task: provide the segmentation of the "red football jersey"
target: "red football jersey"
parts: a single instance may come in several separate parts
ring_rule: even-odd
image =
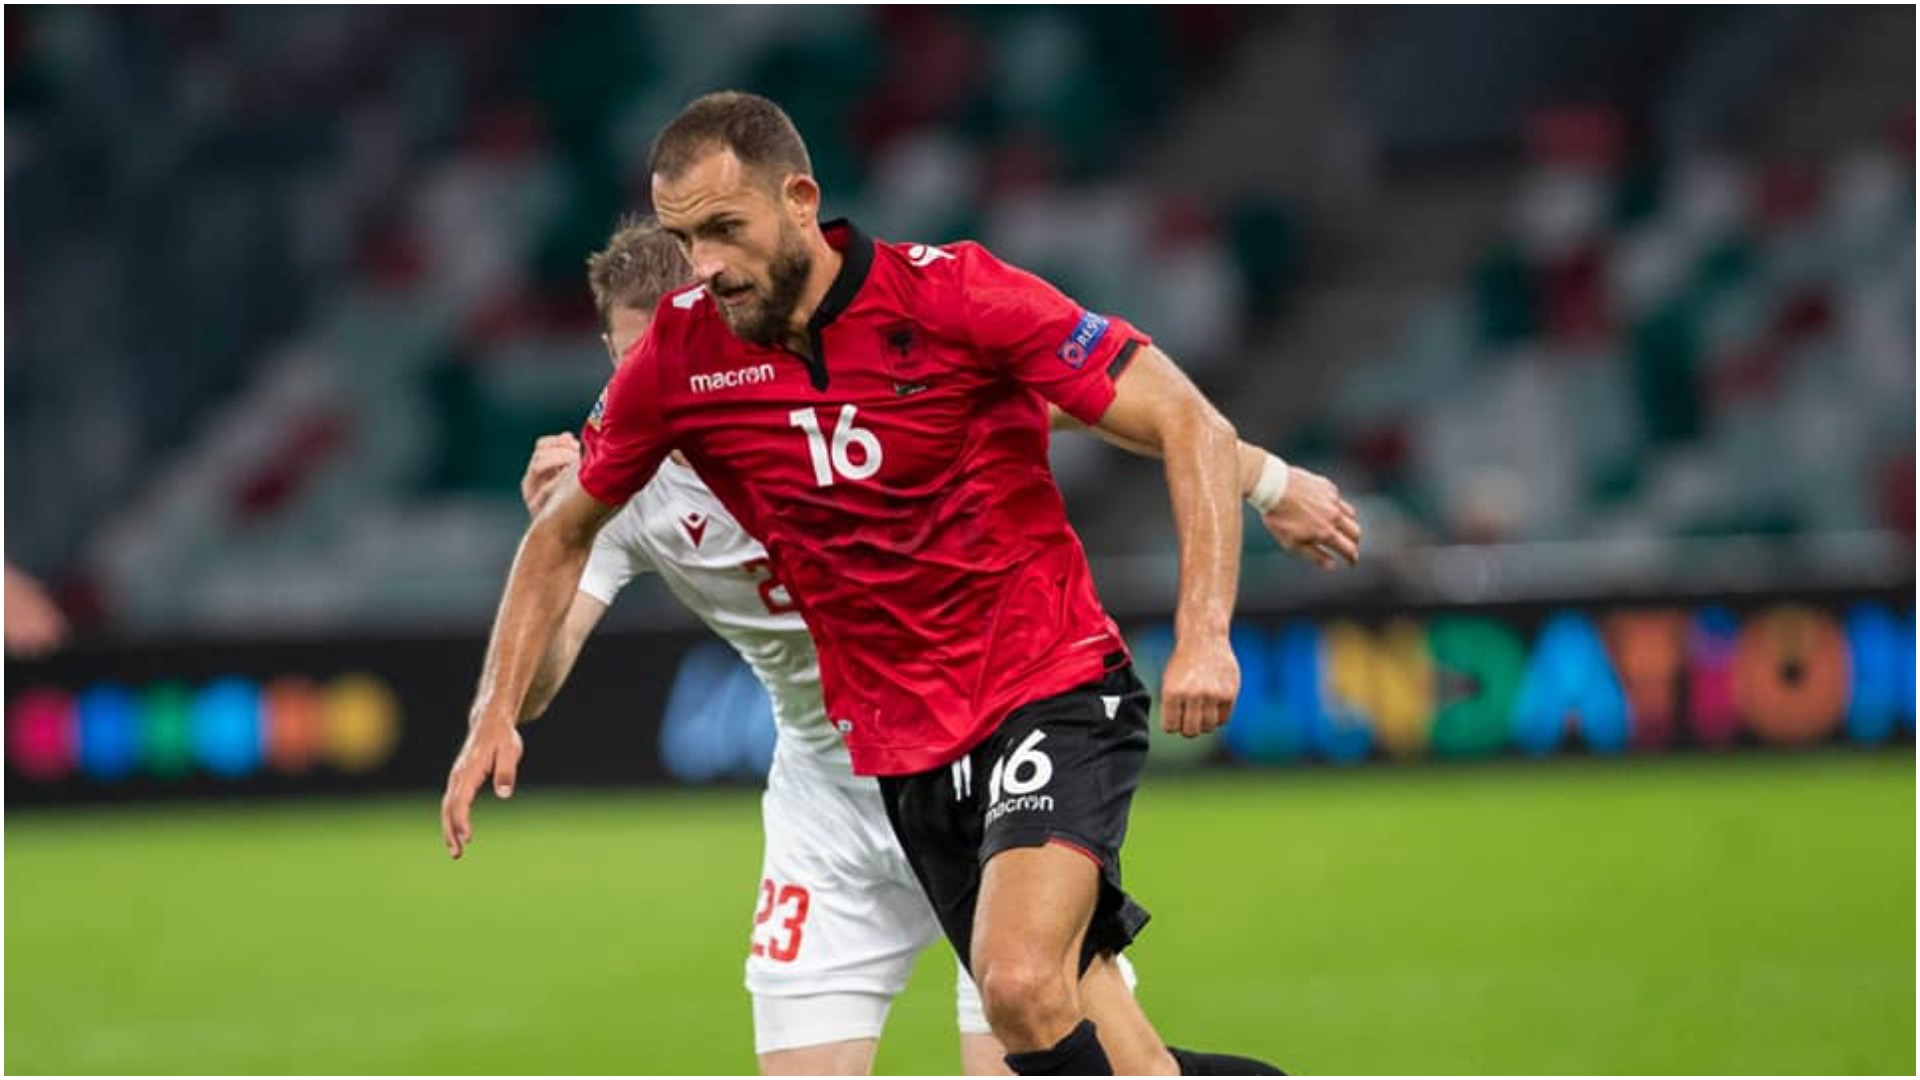
[[[620,505],[648,481],[667,452],[679,448],[732,514],[763,543],[817,643],[826,709],[848,744],[856,773],[905,775],[945,765],[987,737],[1010,710],[1098,678],[1125,644],[1095,595],[1088,564],[1049,469],[1047,400],[1088,424],[1099,420],[1114,398],[1113,379],[1146,337],[1126,323],[1087,311],[1039,278],[1001,262],[975,243],[936,246],[877,243],[842,221],[825,227],[844,264],[809,326],[814,357],[746,343],[731,334],[703,285],[668,294],[586,425],[580,484],[604,504]]]

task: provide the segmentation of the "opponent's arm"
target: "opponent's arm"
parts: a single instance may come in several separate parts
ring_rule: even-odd
[[[1328,478],[1301,467],[1288,465],[1259,446],[1242,440],[1238,444],[1239,492],[1260,511],[1262,523],[1283,549],[1307,559],[1327,570],[1337,569],[1339,559],[1357,566],[1362,531],[1355,509],[1343,499],[1337,486]],[[1049,405],[1051,428],[1057,431],[1088,430],[1109,444],[1138,455],[1155,458],[1162,456],[1159,446],[1135,441],[1098,427],[1090,428],[1056,406]],[[1278,486],[1282,494],[1269,500],[1262,488]],[[1284,483],[1270,473],[1273,468],[1285,471]],[[1278,464],[1268,466],[1269,457]]]
[[[491,635],[480,681],[471,710],[469,736],[451,771],[442,805],[443,839],[456,859],[472,838],[471,805],[480,788],[491,776],[497,797],[510,798],[523,745],[515,726],[529,687],[574,595],[597,531],[615,510],[585,493],[572,473],[565,476],[531,525],[516,555]]]
[[[1175,646],[1162,678],[1163,726],[1190,736],[1212,731],[1226,721],[1239,688],[1239,670],[1227,640],[1240,563],[1239,442],[1235,430],[1161,350],[1144,344],[1115,382],[1116,396],[1097,424],[1101,430],[1137,444],[1159,447],[1163,454],[1179,544],[1180,578],[1175,618]]]
[[[584,592],[576,592],[559,631],[550,644],[533,679],[520,712],[519,723],[524,724],[542,717],[566,681],[586,641],[606,612],[608,605]]]
[[[523,503],[531,516],[537,516],[548,498],[556,489],[557,482],[567,470],[578,465],[583,455],[583,449],[577,437],[569,431],[538,438],[520,484]]]

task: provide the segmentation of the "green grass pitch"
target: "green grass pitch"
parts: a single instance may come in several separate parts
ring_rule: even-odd
[[[1135,950],[1147,1009],[1173,1042],[1265,1056],[1299,1073],[1913,1072],[1915,1068],[1915,766],[1911,751],[1150,776],[1135,809],[1128,882],[1158,916]],[[9,1072],[739,1073],[752,1071],[748,1000],[738,984],[758,865],[758,800],[744,792],[584,795],[541,790],[534,761],[513,805],[481,804],[476,849],[454,865],[437,842],[436,798],[9,814],[5,829],[5,1069]],[[928,955],[893,1016],[878,1064],[882,1072],[951,1072],[956,1066],[948,955]]]

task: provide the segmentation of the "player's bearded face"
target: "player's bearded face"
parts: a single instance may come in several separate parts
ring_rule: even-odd
[[[725,301],[718,305],[720,313],[732,332],[742,340],[765,346],[778,345],[786,336],[811,267],[811,260],[799,231],[783,217],[780,222],[779,242],[767,266],[764,281],[757,281],[731,270],[721,272],[709,284],[710,289]]]

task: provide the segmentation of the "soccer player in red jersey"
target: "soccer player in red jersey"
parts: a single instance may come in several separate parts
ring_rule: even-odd
[[[1044,282],[967,243],[944,246],[878,244],[844,221],[823,225],[804,145],[783,112],[765,99],[730,92],[696,100],[657,139],[652,154],[655,213],[686,250],[700,284],[668,296],[587,423],[583,467],[550,498],[524,540],[502,602],[472,714],[469,742],[450,778],[442,826],[455,855],[471,837],[470,800],[490,775],[498,795],[510,795],[521,747],[514,725],[531,678],[565,611],[598,528],[677,448],[768,553],[818,645],[827,710],[860,773],[879,777],[891,822],[951,941],[980,986],[989,1020],[1016,1072],[1103,1073],[1113,1064],[1078,998],[1079,973],[1129,944],[1147,915],[1121,888],[1119,850],[1146,746],[1147,697],[1093,588],[1085,557],[1047,467],[1047,404],[1165,457],[1182,557],[1175,646],[1162,678],[1166,727],[1197,736],[1225,722],[1239,685],[1228,636],[1239,553],[1237,435],[1146,336],[1122,320],[1084,310]],[[1172,1072],[1166,1048],[1113,1031],[1107,1040],[1130,1072]],[[1334,497],[1310,543],[1345,551],[1358,537],[1351,509]]]

